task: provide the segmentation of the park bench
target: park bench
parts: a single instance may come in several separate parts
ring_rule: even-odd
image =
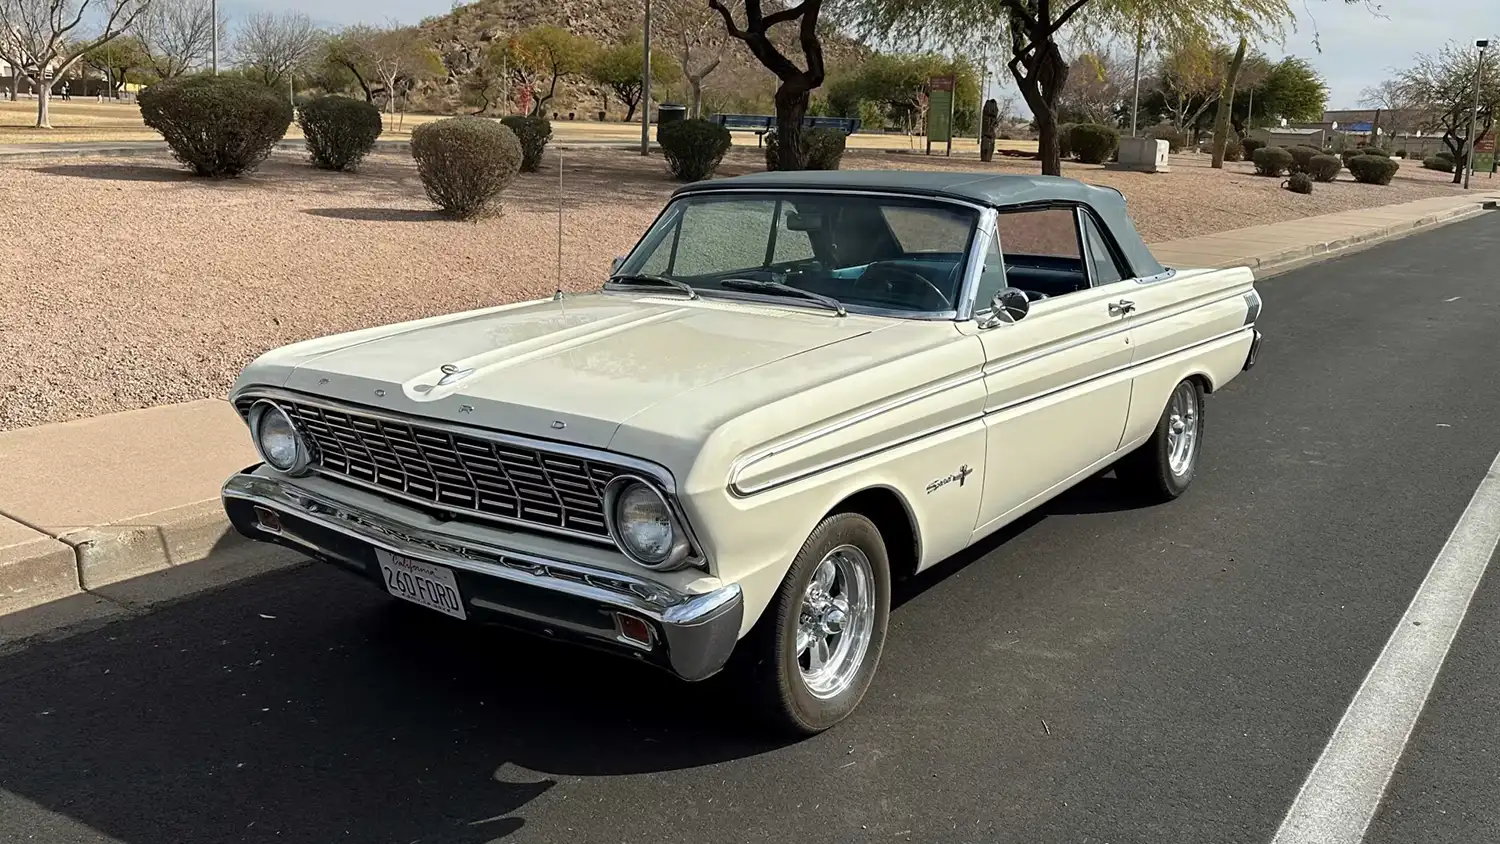
[[[716,114],[710,119],[731,131],[753,131],[757,136],[758,147],[763,144],[764,134],[775,129],[776,119],[774,115]],[[847,135],[857,132],[860,127],[860,119],[822,116],[805,116],[802,121],[804,128],[828,128],[837,129]]]

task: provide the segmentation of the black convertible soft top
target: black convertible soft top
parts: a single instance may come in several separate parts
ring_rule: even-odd
[[[999,174],[960,171],[842,170],[838,171],[773,171],[697,182],[678,188],[672,196],[716,192],[750,190],[864,191],[955,199],[1004,210],[1021,206],[1059,203],[1087,205],[1108,228],[1137,275],[1143,277],[1164,272],[1135,228],[1127,212],[1123,195],[1114,189],[1086,184],[1074,179],[1053,176]]]

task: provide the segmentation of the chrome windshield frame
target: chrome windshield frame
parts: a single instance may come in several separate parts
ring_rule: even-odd
[[[974,294],[982,265],[983,248],[988,242],[982,235],[987,224],[993,234],[993,209],[981,204],[945,197],[895,191],[843,189],[803,189],[747,187],[734,189],[683,193],[672,198],[620,262],[616,272],[630,266],[647,243],[654,243],[654,235],[674,224],[686,202],[710,194],[716,197],[730,198],[751,195],[796,196],[794,195],[881,197],[960,207],[977,214],[964,255],[965,266],[957,290],[956,308],[934,311],[921,311],[842,303],[848,314],[925,321],[951,321],[972,319]],[[825,307],[813,301],[778,295],[695,287],[700,297],[744,302],[748,304],[781,306],[830,313]],[[606,280],[602,287],[603,292],[631,293],[659,292],[667,296],[677,292],[663,286]]]

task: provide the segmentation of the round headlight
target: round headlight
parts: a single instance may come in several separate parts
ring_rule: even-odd
[[[655,569],[670,569],[682,563],[689,551],[688,541],[676,521],[664,497],[652,486],[634,478],[618,478],[608,492],[610,523],[614,537],[623,552],[642,565]]]
[[[307,450],[300,435],[285,412],[274,404],[264,403],[256,417],[255,437],[259,452],[264,460],[275,469],[285,472],[293,472],[305,467],[307,460]]]

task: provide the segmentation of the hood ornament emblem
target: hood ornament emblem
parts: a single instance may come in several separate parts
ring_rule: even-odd
[[[460,368],[455,364],[449,364],[441,365],[440,370],[443,374],[437,383],[440,386],[445,386],[456,382],[472,374],[476,370],[473,368]]]

